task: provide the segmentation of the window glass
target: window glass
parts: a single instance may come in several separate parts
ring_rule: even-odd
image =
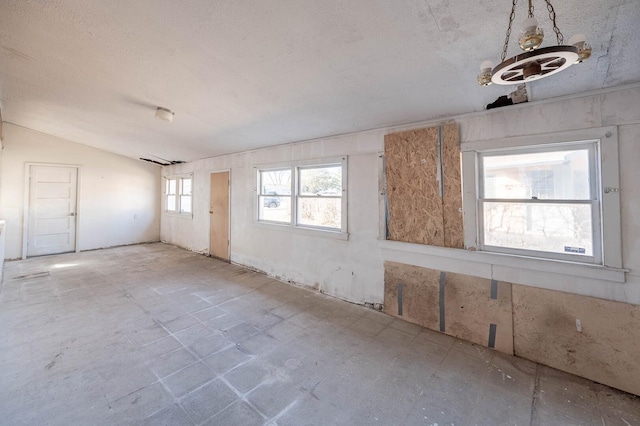
[[[280,170],[272,170],[260,171],[260,194],[265,195],[291,195],[291,178],[292,176],[291,169],[282,169]]]
[[[291,196],[275,195],[259,196],[259,216],[260,220],[268,221],[272,222],[289,223],[291,222]]]
[[[346,208],[343,181],[346,170],[346,158],[331,160],[325,163],[305,161],[300,165],[292,164],[287,167],[257,170],[257,211],[258,221],[273,222],[294,227],[321,228],[328,230],[346,232]]]
[[[596,170],[593,161],[596,146],[594,142],[579,145],[557,144],[548,146],[543,152],[541,148],[516,148],[512,150],[480,154],[481,166],[479,208],[481,216],[481,229],[482,245],[485,250],[526,250],[533,256],[554,257],[553,253],[578,257],[594,257],[594,245],[599,239],[599,218],[594,216],[598,211],[599,202],[592,192],[592,183],[597,181]]]
[[[298,201],[298,224],[302,225],[318,227],[324,227],[337,229],[341,229],[341,202],[340,198],[335,198],[318,197],[314,198],[300,198]]]
[[[483,204],[484,214],[484,245],[557,253],[574,254],[584,256],[593,256],[592,217],[590,204],[540,204],[518,203],[487,202]]]
[[[182,192],[180,192],[184,195],[190,195],[192,191],[192,179],[190,178],[183,178],[182,181]]]
[[[180,197],[180,211],[186,213],[190,213],[192,212],[191,203],[191,196],[189,195],[184,195]]]
[[[175,211],[177,210],[176,205],[177,197],[174,195],[168,195],[167,198],[167,205],[166,210],[169,211]]]
[[[493,155],[483,156],[483,178],[484,198],[503,199],[550,199],[583,200],[590,199],[589,149],[576,149],[572,150],[553,151],[519,154]]]
[[[192,213],[192,184],[193,180],[192,177],[185,178],[174,177],[165,179],[165,210],[168,212]]]
[[[342,195],[342,165],[332,165],[330,166],[308,168],[299,168],[299,195],[329,196],[338,197]]]
[[[167,186],[166,193],[169,194],[176,194],[177,190],[177,180],[175,179],[167,179]]]

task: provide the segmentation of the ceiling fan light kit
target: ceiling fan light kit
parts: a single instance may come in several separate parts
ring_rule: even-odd
[[[506,56],[514,18],[516,5],[518,0],[513,0],[511,13],[500,63],[494,67],[492,61],[484,61],[480,67],[481,71],[477,78],[478,83],[483,86],[487,86],[493,83],[503,85],[520,84],[533,81],[550,76],[568,68],[574,64],[582,62],[590,57],[592,49],[586,42],[585,36],[580,33],[570,38],[568,46],[564,44],[564,37],[557,26],[556,21],[556,14],[550,0],[545,1],[557,40],[557,46],[541,47],[544,39],[544,31],[538,26],[538,22],[534,15],[534,8],[531,0],[529,0],[528,17],[523,23],[523,28],[518,39],[518,45],[524,52],[507,59]]]

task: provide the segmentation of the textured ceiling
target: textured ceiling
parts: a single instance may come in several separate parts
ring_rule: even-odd
[[[516,88],[512,86],[479,87],[475,81],[482,59],[499,60],[511,3],[506,0],[279,0],[214,0],[111,0],[107,1],[65,0],[1,0],[0,5],[0,103],[4,121],[132,157],[190,160],[248,149],[482,110],[486,104]],[[536,100],[640,81],[640,0],[555,0],[558,24],[567,39],[576,32],[584,33],[593,46],[593,58],[558,75],[529,84],[530,95]],[[537,16],[547,35],[546,45],[556,43],[543,0],[534,0]],[[175,120],[171,125],[153,118],[156,105],[175,110]],[[524,0],[516,11],[516,37],[526,13]],[[517,53],[516,40],[512,40],[509,56]]]

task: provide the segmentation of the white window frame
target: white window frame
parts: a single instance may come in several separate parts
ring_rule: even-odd
[[[185,216],[193,218],[193,190],[194,182],[192,173],[186,174],[165,176],[164,179],[165,183],[163,193],[163,210],[165,214]],[[188,197],[191,199],[191,211],[183,211],[182,204],[182,197]],[[176,198],[176,210],[168,210],[168,195],[174,195]],[[176,180],[176,194],[170,194],[168,192],[169,180]],[[191,192],[188,194],[184,194],[183,187],[184,180],[191,180]]]
[[[582,259],[564,255],[556,255],[545,252],[543,258],[550,261],[565,261],[616,268],[622,268],[620,213],[618,144],[617,126],[572,131],[465,143],[461,147],[462,155],[464,230],[465,248],[490,253],[509,254],[524,258],[532,258],[542,261],[540,253],[522,251],[498,250],[492,247],[482,247],[482,222],[479,198],[480,190],[480,172],[479,155],[485,152],[494,152],[498,150],[512,151],[518,148],[545,150],[555,144],[568,143],[580,144],[595,141],[598,148],[595,153],[595,168],[593,172],[598,178],[592,191],[596,191],[597,210],[594,222],[600,217],[599,229],[600,241],[594,240],[594,259]]]
[[[598,165],[600,140],[595,140],[586,141],[549,144],[533,147],[515,147],[483,150],[477,152],[477,213],[479,250],[486,251],[552,259],[572,261],[581,263],[602,264],[601,223],[600,215],[601,209],[601,200],[599,186],[600,178]],[[484,240],[484,225],[483,204],[492,202],[509,203],[516,203],[532,205],[550,204],[577,205],[590,205],[592,224],[591,228],[592,244],[592,256],[590,256],[512,248],[501,246],[494,246],[487,244]],[[582,200],[552,199],[507,199],[493,198],[484,196],[483,177],[484,172],[482,159],[499,155],[507,155],[541,153],[578,149],[587,150],[590,174],[589,198]]]
[[[343,239],[348,238],[348,226],[347,177],[348,173],[347,156],[317,159],[283,163],[259,165],[254,166],[256,183],[254,202],[255,222],[259,225],[273,226],[305,233],[309,232],[315,235],[333,235]],[[298,206],[299,200],[310,197],[300,194],[300,170],[324,167],[341,166],[342,170],[342,193],[338,196],[327,195],[322,198],[341,198],[341,225],[340,229],[327,227],[298,224]],[[259,218],[261,196],[266,196],[270,194],[264,194],[261,185],[261,172],[277,171],[279,170],[291,170],[291,194],[277,195],[279,197],[290,197],[291,210],[290,214],[291,220],[287,222],[271,221]]]

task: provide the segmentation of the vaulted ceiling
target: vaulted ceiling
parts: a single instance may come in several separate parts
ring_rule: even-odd
[[[111,0],[107,1],[65,0],[3,0],[0,4],[0,104],[4,121],[128,156],[172,160],[191,160],[261,147],[483,110],[488,103],[516,89],[512,86],[479,87],[475,79],[484,58],[499,62],[512,1],[504,0],[232,0]],[[584,33],[593,47],[592,58],[561,73],[527,85],[532,101],[640,81],[640,2],[636,0],[554,0],[559,26],[567,41],[574,33]],[[546,34],[545,46],[556,43],[544,1],[534,0],[535,13]],[[526,0],[519,2],[508,56],[516,54],[521,21],[526,18]],[[170,124],[153,118],[157,105],[175,110],[175,121]]]

